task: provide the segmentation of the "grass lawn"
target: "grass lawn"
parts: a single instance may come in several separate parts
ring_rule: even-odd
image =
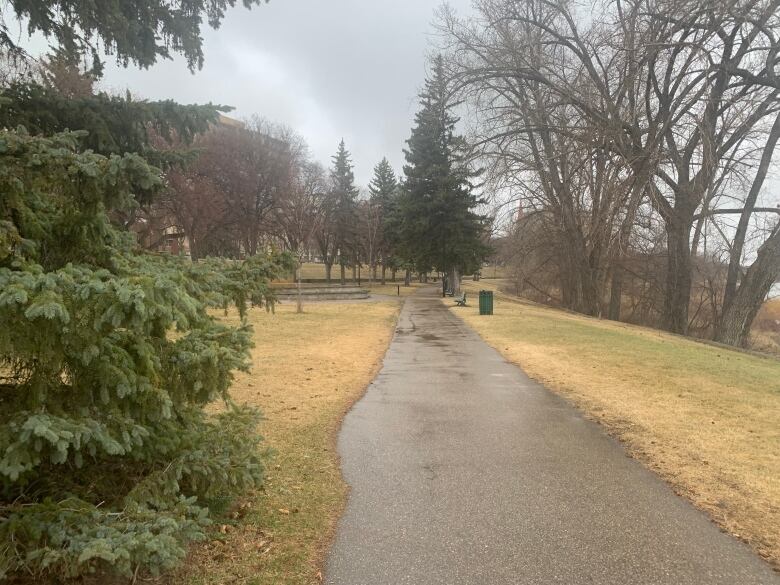
[[[335,435],[344,413],[362,393],[377,371],[392,335],[400,305],[395,301],[361,303],[308,303],[303,314],[296,314],[294,302],[278,307],[274,315],[261,310],[252,311],[249,318],[256,331],[252,373],[238,375],[232,394],[237,402],[255,405],[261,409],[266,419],[261,427],[267,446],[276,452],[268,461],[265,488],[249,496],[232,512],[233,519],[214,529],[215,540],[194,547],[183,569],[166,577],[165,583],[213,584],[294,585],[317,583],[322,558],[345,502],[347,488],[341,478],[335,446]]]
[[[309,262],[303,262],[301,269],[301,279],[326,279],[326,274],[325,265],[321,263]],[[331,278],[334,283],[338,283],[340,276],[340,266],[335,264],[332,268]],[[362,282],[367,281],[369,273],[369,267],[364,264],[361,269],[360,274]],[[346,272],[346,279],[351,282],[352,272],[351,267],[347,267]],[[399,271],[396,278],[403,279],[403,272]],[[387,271],[387,279],[390,279],[390,271]]]
[[[707,512],[724,529],[749,543],[760,554],[780,569],[780,361],[709,345],[650,329],[594,319],[515,300],[497,292],[494,316],[478,316],[477,290],[494,288],[490,282],[477,283],[463,282],[470,297],[470,307],[451,309],[508,359],[522,366],[528,374],[565,396],[625,443],[630,453],[667,480],[676,491]]]

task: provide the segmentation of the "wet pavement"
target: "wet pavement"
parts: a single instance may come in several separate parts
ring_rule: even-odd
[[[721,532],[705,515],[674,494],[666,484],[636,462],[596,424],[585,420],[574,408],[527,377],[518,367],[510,364],[444,307],[432,287],[407,299],[380,374],[345,419],[338,443],[345,477],[352,490],[327,561],[325,582],[332,585],[525,585],[579,584],[682,585],[778,585],[780,578],[744,544]]]

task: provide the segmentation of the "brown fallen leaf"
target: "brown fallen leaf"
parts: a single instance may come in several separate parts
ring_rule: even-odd
[[[290,514],[290,510],[282,508],[281,507],[278,511],[283,514],[288,515]]]

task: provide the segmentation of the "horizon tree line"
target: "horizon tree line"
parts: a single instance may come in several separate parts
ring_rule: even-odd
[[[311,159],[303,139],[287,128],[256,118],[242,124],[226,119],[195,139],[196,160],[167,174],[168,188],[163,198],[149,209],[144,224],[162,234],[161,225],[172,224],[189,239],[191,257],[196,260],[206,254],[239,258],[265,248],[280,247],[294,254],[300,263],[312,256],[324,264],[326,281],[334,281],[333,266],[339,268],[338,281],[344,286],[349,268],[355,281],[361,265],[368,265],[368,280],[386,282],[388,270],[394,282],[399,269],[404,271],[404,282],[408,285],[414,272],[423,279],[433,270],[449,277],[441,279],[457,287],[461,273],[477,271],[488,250],[484,241],[485,219],[472,211],[483,201],[474,195],[467,143],[454,133],[455,119],[442,63],[439,58],[421,96],[421,108],[409,141],[403,178],[398,178],[386,157],[376,164],[367,190],[361,190],[355,183],[352,159],[344,140],[340,140],[329,171]]]

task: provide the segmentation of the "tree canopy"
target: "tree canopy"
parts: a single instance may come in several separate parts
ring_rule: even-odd
[[[340,141],[337,152],[333,157],[333,165],[331,171],[334,228],[335,234],[335,246],[340,255],[340,263],[343,267],[355,261],[356,249],[357,207],[356,202],[358,190],[354,183],[353,167],[350,154],[346,147],[344,140]]]
[[[204,59],[201,30],[204,20],[213,28],[219,27],[227,9],[236,5],[236,0],[127,0],[120,2],[111,2],[87,0],[55,0],[44,2],[33,0],[15,0],[9,4],[9,9],[19,22],[24,22],[29,34],[41,33],[70,55],[91,55],[98,74],[100,69],[100,50],[115,56],[118,62],[126,66],[131,63],[147,69],[161,58],[170,58],[175,54],[184,55],[190,69],[202,68]],[[0,20],[0,46],[13,51],[22,51],[11,36],[8,22]],[[241,0],[246,8],[262,4],[264,0]]]
[[[476,194],[472,180],[476,175],[469,165],[467,144],[455,131],[458,118],[451,112],[454,107],[442,57],[438,57],[434,62],[433,69],[420,96],[420,108],[415,117],[415,122],[405,155],[407,163],[404,168],[405,179],[398,209],[401,216],[399,237],[402,256],[413,262],[418,270],[427,271],[433,269],[446,273],[456,270],[461,273],[478,270],[489,249],[483,242],[486,220],[475,211],[482,201]]]
[[[205,105],[180,105],[171,100],[151,101],[134,99],[128,94],[121,96],[100,93],[77,96],[63,96],[59,90],[33,81],[20,81],[0,89],[0,99],[5,98],[5,104],[0,110],[0,127],[12,128],[22,126],[32,135],[49,135],[70,130],[79,130],[78,140],[81,148],[104,154],[142,153],[155,164],[165,166],[170,163],[181,162],[182,151],[160,150],[152,146],[150,133],[167,142],[175,140],[181,144],[190,143],[196,134],[204,132],[217,120],[220,113],[231,109],[223,106]]]

